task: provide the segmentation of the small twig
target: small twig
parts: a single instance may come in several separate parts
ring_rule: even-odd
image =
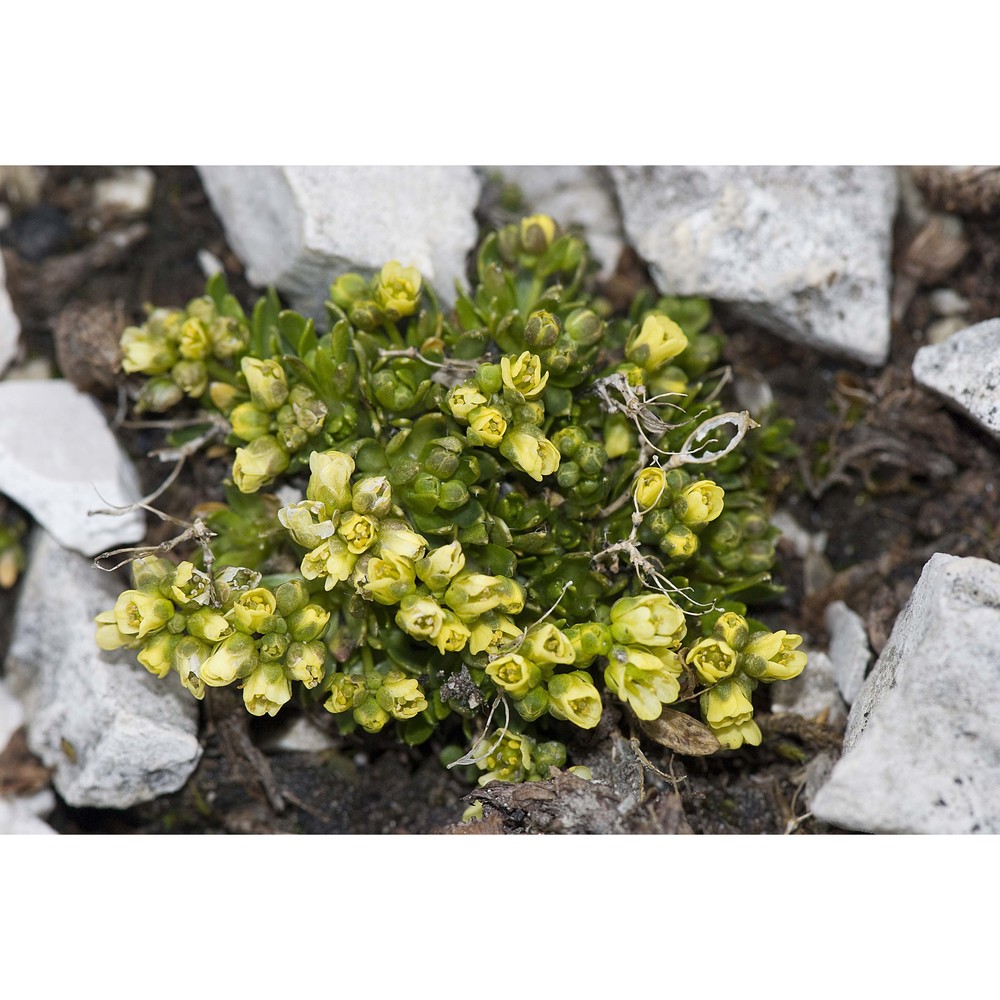
[[[484,727],[483,735],[479,737],[466,754],[447,765],[448,769],[461,765],[478,764],[489,757],[499,746],[508,730],[510,718],[510,710],[506,699],[502,693],[498,692],[497,697],[494,701]],[[502,701],[505,712],[505,721],[496,740],[488,750],[477,757],[474,753],[475,749],[483,742],[497,706]]]

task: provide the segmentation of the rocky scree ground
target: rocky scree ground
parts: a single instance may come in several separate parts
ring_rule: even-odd
[[[779,604],[759,613],[771,626],[801,632],[812,649],[827,648],[827,606],[839,598],[860,615],[875,654],[879,653],[923,566],[935,551],[997,559],[996,501],[1000,470],[994,440],[912,381],[912,356],[950,320],[962,326],[1000,316],[1000,200],[965,198],[930,175],[922,177],[923,208],[901,211],[894,236],[895,313],[889,362],[880,369],[839,361],[778,339],[721,308],[718,315],[730,337],[726,358],[745,386],[769,385],[781,414],[795,418],[800,459],[786,470],[785,510],[807,534],[826,543],[784,548],[779,580],[789,588]],[[75,808],[59,797],[47,821],[58,832],[559,832],[838,833],[808,814],[811,791],[839,753],[844,721],[760,710],[764,745],[710,758],[680,758],[627,730],[613,705],[576,755],[609,784],[589,785],[568,774],[542,785],[470,787],[437,764],[433,745],[409,750],[389,736],[339,739],[330,718],[305,717],[290,705],[277,719],[251,719],[231,690],[212,690],[201,708],[199,738],[205,753],[183,789],[129,809]],[[149,205],[94,214],[94,186],[115,178],[110,169],[48,169],[33,203],[21,205],[0,233],[8,289],[22,329],[21,359],[61,373],[98,399],[110,421],[118,407],[114,371],[119,331],[140,316],[142,303],[183,303],[203,291],[205,250],[222,263],[233,290],[245,303],[253,297],[193,168],[159,168]],[[46,793],[50,774],[30,752],[20,729],[0,757],[0,795]],[[161,508],[184,516],[195,503],[214,498],[227,468],[222,457],[195,463],[160,499]],[[153,431],[120,432],[147,491],[160,484],[164,467],[145,456],[161,443]],[[623,303],[648,277],[637,258],[626,250],[606,285],[607,296]],[[0,593],[0,663],[6,658],[19,586]],[[470,794],[487,805],[484,824],[457,825]],[[150,518],[148,539],[155,544],[175,533],[170,526]],[[488,185],[481,203],[494,220],[502,202]],[[957,224],[926,228],[929,210],[941,211]]]

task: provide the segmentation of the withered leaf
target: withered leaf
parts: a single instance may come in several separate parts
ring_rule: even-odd
[[[709,755],[719,750],[721,745],[709,727],[691,716],[679,711],[664,707],[659,719],[648,721],[640,720],[640,726],[644,734],[659,744],[680,753],[691,755]]]

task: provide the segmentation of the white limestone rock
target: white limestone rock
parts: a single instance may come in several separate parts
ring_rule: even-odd
[[[495,168],[505,180],[518,186],[532,211],[547,214],[564,227],[577,226],[581,228],[594,257],[600,263],[600,275],[606,277],[613,273],[624,245],[624,237],[613,186],[606,167],[596,166],[504,166]]]
[[[826,609],[825,620],[830,635],[829,654],[838,688],[845,702],[849,705],[853,704],[863,684],[872,656],[866,628],[861,617],[840,600],[831,603]]]
[[[0,754],[4,751],[14,733],[20,728],[24,721],[24,712],[20,700],[13,695],[2,678],[0,678]]]
[[[65,549],[39,528],[34,538],[18,604],[6,670],[12,692],[22,700],[27,720],[28,747],[53,771],[54,787],[70,805],[123,809],[182,787],[202,755],[197,738],[198,705],[173,674],[160,681],[136,662],[134,650],[103,652],[95,644],[94,616],[113,607],[122,586],[120,577],[95,569],[87,559]]]
[[[1000,437],[1000,318],[978,323],[952,335],[942,342],[924,346],[917,351],[912,370],[917,383],[940,395],[949,407],[967,416],[995,436]]]
[[[319,320],[325,318],[324,305],[332,279],[347,271],[373,272],[392,259],[417,268],[445,302],[453,303],[455,279],[465,280],[465,259],[478,237],[474,214],[480,191],[480,181],[471,167],[337,166],[269,166],[235,167],[199,167],[204,186],[233,246],[246,265],[249,281],[260,286],[272,284],[288,295],[296,307]]]
[[[1000,566],[987,560],[937,553],[928,561],[881,654],[852,708],[844,741],[844,754],[812,805],[816,817],[842,827],[874,833],[1000,833]]]
[[[47,816],[55,807],[55,797],[50,789],[43,789],[31,796],[0,796],[0,835],[51,835],[57,833],[42,817]]]
[[[612,167],[627,237],[649,265],[659,289],[666,294],[706,296],[730,304],[738,314],[793,341],[871,364],[883,364],[888,356],[890,334],[891,235],[897,200],[897,177],[894,168],[872,167],[719,166],[697,167]]]
[[[2,253],[0,256],[0,377],[15,356],[18,348],[20,329],[19,321],[14,311],[6,286],[6,277]]]
[[[118,445],[95,401],[65,379],[9,381],[0,382],[0,490],[22,506],[63,545],[90,556],[140,540],[145,534],[145,517],[140,510],[120,516],[88,515],[88,510],[132,503],[141,497],[134,469]]]

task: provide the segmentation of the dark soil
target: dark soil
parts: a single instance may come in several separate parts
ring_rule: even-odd
[[[182,791],[128,811],[73,809],[60,802],[50,822],[61,833],[404,833],[449,832],[804,833],[837,832],[807,815],[809,780],[836,758],[841,734],[820,720],[768,714],[766,700],[759,707],[763,746],[710,757],[680,757],[630,731],[611,704],[598,730],[582,739],[574,754],[608,784],[586,783],[566,773],[534,786],[491,785],[480,791],[437,763],[440,743],[409,750],[387,736],[335,738],[335,748],[321,753],[262,750],[302,709],[289,705],[279,720],[249,718],[233,691],[213,691],[203,704],[203,761]],[[759,371],[773,391],[779,414],[794,417],[800,458],[789,467],[782,505],[808,531],[829,533],[824,562],[807,568],[785,547],[778,580],[788,588],[776,606],[757,613],[770,624],[803,634],[806,646],[825,648],[824,608],[840,598],[864,618],[874,650],[880,651],[925,562],[934,551],[998,559],[997,502],[1000,462],[994,442],[913,384],[909,366],[932,318],[928,292],[934,287],[951,287],[969,301],[968,323],[1000,316],[1000,210],[978,198],[964,214],[967,251],[958,264],[927,263],[926,247],[914,251],[916,229],[902,220],[897,227],[896,282],[910,301],[899,301],[890,362],[877,371],[819,355],[719,314],[730,337],[726,358],[738,372]],[[142,219],[94,218],[89,188],[107,170],[56,168],[48,171],[40,205],[0,234],[12,299],[24,326],[26,354],[50,358],[55,368],[101,398],[111,419],[119,405],[114,368],[118,334],[127,323],[141,320],[143,303],[180,304],[201,293],[205,282],[196,255],[205,248],[223,262],[232,290],[246,303],[254,298],[192,168],[159,168],[153,207]],[[217,497],[228,465],[221,459],[200,462],[158,500],[162,508],[184,518],[195,503]],[[18,742],[0,760],[0,790],[37,786],[45,775]],[[149,490],[162,480],[165,468],[144,455],[162,442],[152,431],[121,432]],[[6,649],[15,591],[0,591],[0,661]],[[625,294],[644,275],[626,258],[608,294]],[[458,825],[463,808],[472,800],[484,802],[484,823]],[[151,521],[150,540],[167,538],[163,524]],[[334,731],[329,717],[308,721]]]

